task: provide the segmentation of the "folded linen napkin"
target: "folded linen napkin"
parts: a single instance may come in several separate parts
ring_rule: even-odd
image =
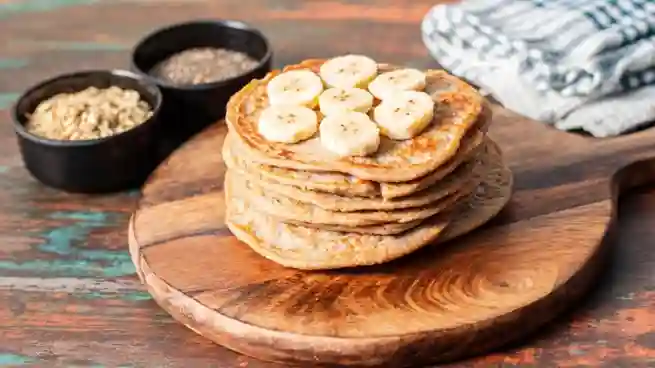
[[[597,137],[613,136],[632,130],[655,119],[655,0],[465,0],[460,3],[434,6],[422,21],[423,41],[434,58],[445,68],[477,85],[509,109],[534,119],[552,124],[563,130],[582,129]]]

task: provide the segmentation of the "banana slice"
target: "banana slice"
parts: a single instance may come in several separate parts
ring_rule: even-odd
[[[411,90],[420,91],[424,90],[426,86],[426,74],[416,69],[404,68],[380,74],[369,84],[368,89],[375,97],[381,100],[389,99],[395,92],[402,91],[407,91]]]
[[[308,139],[316,133],[318,129],[318,118],[316,112],[307,107],[294,105],[273,105],[264,109],[259,116],[258,125],[258,131],[264,138],[272,142],[295,143]]]
[[[323,64],[320,68],[319,74],[326,84],[331,87],[347,88],[356,87],[365,87],[377,75],[378,69],[377,63],[369,57],[358,55],[346,55],[330,59]]]
[[[434,110],[435,102],[427,93],[415,91],[401,91],[395,93],[392,99],[385,100],[374,109],[373,118],[379,127],[382,134],[394,140],[401,140],[410,139],[421,133],[430,123],[434,116]]]
[[[270,80],[267,86],[267,90],[269,101],[271,105],[298,105],[310,107],[314,107],[317,103],[318,97],[324,89],[321,78],[316,74],[308,70],[294,70],[281,73]]]
[[[365,114],[360,112],[350,111],[345,111],[327,116],[322,120],[319,128],[320,134],[320,139],[323,146],[330,151],[341,157],[350,156],[365,156],[374,152],[378,149],[380,142],[379,127]]]
[[[329,88],[322,93],[319,97],[319,104],[321,113],[325,115],[329,115],[344,111],[354,111],[366,113],[372,108],[374,99],[372,95],[365,90],[357,88]]]

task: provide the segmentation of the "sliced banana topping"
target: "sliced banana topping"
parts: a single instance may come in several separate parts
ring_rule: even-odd
[[[316,74],[308,70],[294,70],[281,73],[270,80],[267,86],[267,90],[269,101],[271,105],[298,105],[310,107],[314,107],[317,103],[318,97],[323,90],[323,83],[320,77]]]
[[[374,98],[370,93],[365,90],[357,88],[329,88],[322,93],[319,97],[319,104],[321,113],[325,115],[329,115],[345,111],[355,111],[365,113],[369,111],[372,107]]]
[[[266,139],[273,142],[292,143],[296,143],[309,138],[317,132],[318,128],[318,118],[316,112],[307,107],[294,105],[273,105],[264,109],[259,116],[258,125],[258,132]]]
[[[434,116],[434,110],[435,102],[427,93],[415,91],[401,91],[394,94],[392,99],[385,100],[374,109],[373,118],[379,127],[382,134],[394,140],[401,140],[410,139],[421,133],[430,123]]]
[[[408,90],[420,91],[424,90],[426,86],[426,74],[416,69],[406,68],[383,73],[378,76],[369,84],[368,89],[375,97],[381,100],[385,100],[391,98],[393,94],[399,91],[410,91]]]
[[[325,148],[337,155],[342,157],[349,156],[364,156],[377,151],[380,143],[379,127],[364,113],[352,111],[345,111],[339,113],[327,116],[321,121],[320,128],[320,141]]]
[[[320,68],[319,74],[328,86],[333,87],[347,88],[356,87],[365,87],[377,75],[378,69],[377,63],[372,59],[368,57],[360,55],[346,55],[333,58],[325,62]]]

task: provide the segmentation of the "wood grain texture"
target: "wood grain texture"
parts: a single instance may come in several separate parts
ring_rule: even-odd
[[[225,224],[225,193],[221,187],[205,192],[200,190],[207,182],[223,183],[227,171],[215,149],[223,145],[227,129],[221,122],[189,142],[168,159],[145,185],[142,203],[131,219],[129,236],[130,252],[142,281],[159,304],[182,323],[214,341],[237,351],[266,360],[301,363],[394,366],[456,358],[497,345],[499,338],[488,339],[496,330],[524,332],[525,321],[515,312],[552,292],[577,272],[596,251],[595,243],[580,248],[576,255],[558,258],[565,274],[558,280],[540,273],[533,274],[529,268],[544,261],[544,257],[517,243],[500,249],[496,239],[486,239],[486,247],[463,247],[451,252],[436,244],[434,252],[426,252],[381,266],[322,272],[304,272],[283,267],[259,255],[232,235]],[[498,213],[509,199],[512,179],[501,161],[487,163],[490,167],[482,178],[481,192],[469,201],[465,210],[455,214],[452,229],[462,234]],[[507,263],[508,259],[520,266],[497,270],[498,265]],[[202,265],[195,259],[199,253],[205,255]],[[188,172],[186,163],[192,161],[194,169]],[[177,191],[169,183],[177,183]]]
[[[421,67],[435,66],[418,37],[419,18],[438,0],[385,0],[333,1],[187,0],[57,1],[61,6],[43,12],[45,0],[0,0],[0,42],[3,46],[0,68],[0,252],[0,366],[52,367],[242,367],[255,368],[284,367],[251,359],[223,349],[172,320],[140,287],[128,254],[126,238],[128,219],[138,197],[133,192],[101,197],[69,195],[48,189],[35,182],[22,167],[6,109],[26,87],[54,74],[86,68],[126,67],[129,48],[146,32],[157,27],[194,18],[220,17],[243,19],[261,28],[271,39],[276,53],[275,60],[277,67],[311,57],[325,57],[356,50],[384,60]],[[611,264],[605,269],[595,293],[578,308],[535,336],[494,354],[439,367],[649,367],[655,359],[655,251],[655,193],[648,187],[621,197],[617,224],[618,236],[611,248]],[[601,142],[616,144],[616,154],[596,154],[588,143],[598,141],[572,135],[566,145],[558,143],[558,136],[544,135],[530,157],[520,157],[512,168],[522,176],[518,185],[522,197],[515,197],[515,203],[536,203],[503,215],[506,221],[596,202],[600,195],[595,184],[608,170],[622,165],[626,160],[652,157],[653,141],[650,135],[628,136]],[[512,144],[505,149],[521,151],[530,144],[514,139],[511,132],[502,133]],[[539,168],[546,161],[554,167],[550,173],[541,173]],[[575,153],[576,161],[567,159],[569,151]]]
[[[598,193],[598,198],[588,203],[546,211],[536,207],[517,189],[516,198],[504,213],[514,213],[514,218],[504,214],[496,219],[495,226],[480,229],[449,246],[432,246],[397,261],[379,266],[326,272],[305,272],[287,269],[261,257],[231,235],[224,224],[225,196],[222,188],[203,191],[206,182],[223,183],[226,170],[216,149],[222,146],[227,130],[220,122],[189,142],[169,158],[145,185],[143,202],[133,216],[130,226],[130,250],[140,277],[156,301],[175,318],[193,330],[226,347],[261,359],[281,362],[396,367],[450,361],[496,348],[530,333],[577,301],[601,271],[608,240],[608,232],[613,230],[613,173],[617,168],[610,167],[590,188]],[[566,143],[570,136],[560,132],[544,131],[539,124],[505,116],[497,107],[498,117],[492,124],[491,133],[501,147],[511,147],[512,142],[501,139],[504,134],[522,130],[521,141],[531,143],[523,152],[510,149],[516,157],[530,156],[544,135],[560,134],[559,143]],[[534,215],[516,217],[516,211],[522,208],[542,211]],[[533,175],[548,174],[553,168],[545,161]],[[597,145],[596,152],[611,151],[613,145]],[[484,211],[482,200],[472,212]],[[187,173],[187,163],[193,161],[193,169]],[[198,253],[205,255],[202,262],[197,260]],[[511,155],[506,163],[515,166]],[[557,203],[559,195],[548,198]]]

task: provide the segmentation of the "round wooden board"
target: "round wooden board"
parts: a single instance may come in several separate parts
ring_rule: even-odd
[[[315,364],[394,367],[445,361],[488,351],[533,331],[575,301],[587,287],[598,269],[601,242],[612,213],[611,200],[607,200],[523,219],[512,218],[513,209],[529,205],[528,201],[512,203],[492,222],[443,246],[429,246],[404,258],[384,265],[345,270],[309,272],[285,268],[262,257],[232,236],[224,224],[223,166],[220,149],[226,130],[223,125],[216,125],[197,136],[176,152],[158,168],[143,189],[143,198],[130,223],[130,250],[140,278],[159,305],[189,328],[223,346],[260,359],[282,362],[310,362]]]

